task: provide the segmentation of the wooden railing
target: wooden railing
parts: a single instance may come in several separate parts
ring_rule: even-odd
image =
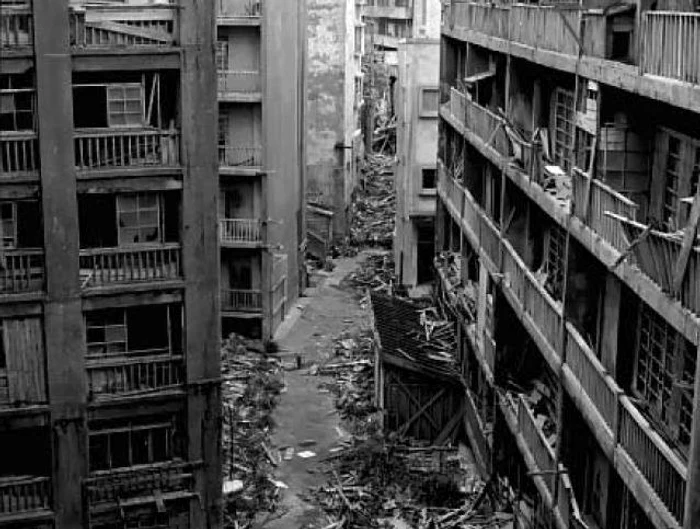
[[[134,358],[122,357],[105,360],[87,360],[88,385],[90,393],[98,398],[102,397],[153,392],[175,387],[185,383],[183,356],[173,356],[168,353]]]
[[[44,283],[44,252],[40,249],[6,249],[0,255],[0,293],[15,293],[42,290]]]
[[[567,348],[566,363],[582,387],[601,415],[611,432],[615,432],[618,424],[618,399],[623,392],[608,373],[578,332],[571,324],[567,323]]]
[[[450,92],[450,112],[455,119],[464,126],[464,121],[466,113],[466,96],[454,87],[451,87]]]
[[[500,266],[499,260],[500,250],[500,235],[498,229],[485,212],[481,211],[480,214],[480,227],[479,234],[481,246],[486,254],[497,267]]]
[[[530,449],[536,464],[539,470],[545,474],[541,476],[551,493],[554,491],[555,474],[553,472],[556,468],[556,458],[554,452],[537,426],[533,415],[525,399],[522,395],[518,395],[518,426],[523,438]]]
[[[178,6],[174,4],[156,4],[145,2],[141,4],[103,4],[87,3],[80,0],[72,0],[70,20],[71,44],[78,47],[165,47],[177,45],[179,25]]]
[[[259,290],[224,289],[221,292],[222,311],[229,312],[234,312],[238,311],[245,312],[259,312],[262,308],[262,292]]]
[[[171,280],[180,278],[182,273],[180,244],[174,243],[167,244],[143,245],[132,247],[105,248],[84,250],[80,250],[80,271],[82,287],[95,287],[119,283]]]
[[[219,145],[219,164],[223,167],[258,167],[262,165],[262,146],[235,146]]]
[[[251,93],[260,92],[261,88],[261,76],[259,70],[226,70],[224,71],[218,71],[218,91],[222,94],[233,92],[238,92]]]
[[[526,276],[525,265],[510,244],[504,241],[503,248],[503,270],[505,286],[512,291],[516,299],[523,302],[525,298],[526,280]]]
[[[13,477],[0,477],[0,518],[5,515],[10,515],[42,510],[47,510],[51,508],[51,482],[49,477]]]
[[[451,16],[455,22],[455,26],[471,29],[477,29],[488,35],[504,39],[508,39],[509,29],[509,9],[501,6],[495,6],[487,4],[479,3],[453,2],[451,6]]]
[[[655,428],[641,415],[627,397],[622,396],[619,401],[620,411],[619,443],[678,522],[682,524],[684,511],[687,473],[685,466],[670,450],[655,432]]]
[[[525,310],[530,316],[538,329],[543,335],[555,353],[560,354],[561,334],[560,324],[562,315],[560,305],[549,295],[531,272],[526,269]]]
[[[0,178],[37,176],[40,166],[40,159],[37,135],[32,131],[20,131],[16,132],[0,132]]]
[[[218,0],[218,16],[232,18],[259,18],[262,13],[262,0]]]
[[[220,239],[222,243],[258,243],[262,241],[261,226],[261,222],[256,219],[220,219]]]
[[[516,41],[528,45],[570,55],[578,55],[578,44],[573,32],[569,29],[564,21],[566,19],[570,28],[578,34],[579,20],[579,10],[564,10],[549,6],[531,6],[518,4],[511,7],[511,18],[510,22],[511,38]]]
[[[176,461],[135,468],[101,472],[96,472],[89,478],[84,480],[83,484],[87,503],[92,506],[96,504],[108,502],[115,502],[144,495],[151,496],[154,490],[158,490],[162,493],[181,491],[192,491],[194,487],[193,465]]]
[[[510,151],[508,138],[506,133],[503,119],[487,108],[482,106],[471,100],[465,99],[465,110],[466,112],[464,122],[466,127],[480,137],[487,146],[493,147],[497,152],[503,156],[508,156]]]
[[[586,224],[619,251],[626,251],[629,244],[623,228],[618,221],[606,214],[606,212],[618,214],[632,220],[636,219],[636,213],[639,207],[634,202],[601,181],[596,179],[590,179],[590,189],[588,198],[586,194],[589,180],[577,167],[572,170],[572,182],[574,202],[574,211],[577,217],[581,218]],[[582,214],[586,207],[587,197],[589,201],[586,215]]]
[[[643,52],[640,66],[642,74],[651,74],[675,79],[694,84],[700,84],[700,62],[697,57],[700,52],[700,13],[678,12],[648,12],[644,12],[644,26],[642,36],[642,42]]]
[[[0,16],[0,49],[33,48],[33,18],[30,6],[28,4],[18,6],[4,5],[0,6],[2,16]]]
[[[174,130],[138,129],[134,130],[126,129],[94,129],[92,130],[77,130],[75,136],[75,164],[77,169],[85,171],[92,170],[137,167],[170,167],[179,165],[179,132]]]

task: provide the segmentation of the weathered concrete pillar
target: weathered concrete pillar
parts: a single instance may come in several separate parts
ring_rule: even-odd
[[[181,9],[180,28],[182,53],[181,84],[183,191],[183,227],[182,242],[185,283],[186,343],[188,398],[188,460],[203,461],[203,467],[194,473],[202,504],[192,501],[190,527],[219,528],[222,522],[221,497],[220,429],[221,407],[219,398],[220,360],[220,318],[218,216],[217,200],[219,188],[217,146],[218,106],[216,92],[216,70],[214,56],[215,22],[215,3],[196,0],[180,0]]]
[[[36,95],[41,168],[40,175],[44,233],[46,292],[44,315],[48,386],[53,442],[53,506],[56,511],[56,529],[80,527],[82,516],[81,480],[87,473],[86,400],[83,327],[79,283],[79,249],[78,216],[73,144],[73,112],[68,0],[33,0],[36,73]]]

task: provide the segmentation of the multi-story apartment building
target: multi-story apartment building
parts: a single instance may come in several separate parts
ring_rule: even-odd
[[[306,195],[308,202],[322,207],[309,210],[308,221],[310,249],[322,248],[329,240],[344,237],[348,228],[348,211],[352,193],[357,183],[356,159],[360,157],[362,144],[359,127],[359,113],[362,101],[362,71],[361,58],[363,54],[364,26],[362,19],[362,2],[358,0],[308,0],[307,5],[308,65],[306,102],[307,106]]]
[[[459,326],[460,352],[468,385],[466,424],[481,468],[500,473],[518,491],[517,514],[539,526],[550,521],[556,526],[617,529],[700,528],[700,417],[698,361],[700,338],[700,246],[696,229],[700,215],[700,15],[694,2],[606,2],[586,1],[556,5],[453,1],[443,17],[437,227],[440,298]]]
[[[368,45],[380,50],[397,51],[400,39],[416,37],[423,35],[435,38],[439,35],[442,5],[442,0],[367,0],[364,9],[364,15],[367,25],[368,37],[367,35]]]
[[[437,39],[418,38],[405,40],[399,44],[398,59],[398,76],[396,100],[397,146],[397,163],[395,167],[396,202],[396,224],[394,242],[394,255],[400,284],[410,287],[431,282],[433,277],[432,257],[434,253],[434,227],[437,174],[436,164],[438,127],[440,46]]]
[[[222,329],[225,335],[233,331],[269,339],[298,295],[300,268],[303,264],[303,202],[304,146],[303,113],[305,34],[304,3],[281,0],[217,0],[217,55],[219,115],[218,134],[219,187],[219,219]]]
[[[0,202],[2,237],[0,268],[0,527],[56,529],[134,527],[191,528],[220,527],[221,480],[219,458],[219,251],[217,237],[216,94],[213,3],[196,0],[87,2],[63,0],[2,1],[0,8]]]

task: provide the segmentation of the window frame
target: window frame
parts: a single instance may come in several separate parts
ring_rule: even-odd
[[[439,87],[430,85],[431,86],[420,86],[419,89],[418,99],[419,117],[424,118],[437,118],[439,114],[440,100],[440,96]],[[437,104],[435,110],[430,109],[426,109],[424,105],[424,95],[428,92],[433,92],[435,95]]]
[[[137,192],[133,193],[125,193],[117,195],[116,206],[115,210],[116,214],[116,219],[118,242],[118,247],[132,247],[144,245],[162,244],[164,241],[163,197],[161,193],[145,192]],[[140,237],[145,229],[152,229],[154,226],[156,230],[156,239],[151,241],[126,242],[124,232],[136,230]],[[122,226],[121,222],[125,214],[136,214],[136,224],[128,226]],[[141,216],[155,212],[156,224],[141,224]],[[140,206],[139,200],[150,196],[155,196],[155,207]],[[124,209],[122,202],[128,197],[135,197],[135,210],[130,210]]]
[[[420,167],[421,174],[420,189],[420,194],[425,195],[435,195],[437,192],[437,181],[438,177],[437,170],[437,166],[429,165],[424,165]],[[433,171],[434,173],[433,187],[425,187],[425,175],[426,171]]]
[[[130,128],[142,128],[146,126],[145,90],[143,84],[139,82],[132,82],[128,83],[109,83],[105,85],[106,113],[108,127],[121,129]],[[138,102],[140,107],[138,112],[133,110],[128,110],[128,103]],[[138,97],[129,97],[128,91],[138,89]],[[116,103],[121,106],[120,112],[116,112],[111,105]],[[129,116],[139,116],[138,122],[129,122]],[[124,118],[124,123],[118,123],[115,120],[118,115]],[[114,93],[119,91],[121,97],[115,98]]]

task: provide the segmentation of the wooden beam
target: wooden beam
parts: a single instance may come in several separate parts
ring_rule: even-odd
[[[443,396],[446,391],[446,388],[443,388],[436,394],[412,416],[400,427],[400,434],[401,436],[405,435],[412,424],[415,420],[419,417],[432,405]]]
[[[700,187],[699,185],[691,211],[689,221],[685,230],[682,248],[674,269],[673,280],[673,292],[678,293],[681,289],[686,272],[689,259],[695,243],[698,230],[698,226],[700,222]]]

